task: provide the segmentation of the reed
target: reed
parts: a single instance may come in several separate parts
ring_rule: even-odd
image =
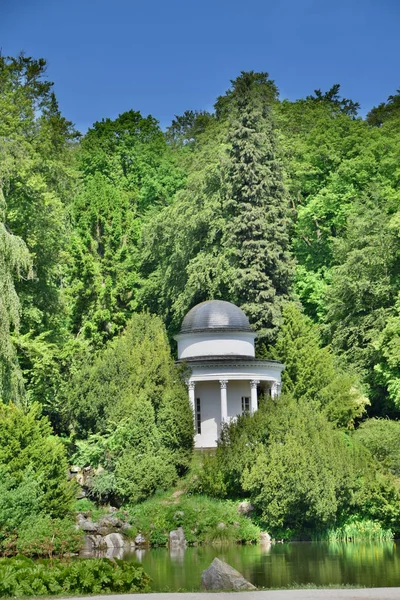
[[[370,542],[384,542],[392,540],[394,536],[392,530],[383,528],[379,522],[371,520],[365,519],[363,520],[351,520],[339,527],[335,528],[330,528],[317,537],[319,540],[323,540],[331,542],[357,542],[361,541]]]

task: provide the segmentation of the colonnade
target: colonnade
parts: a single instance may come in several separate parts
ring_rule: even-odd
[[[228,422],[228,389],[229,379],[219,379],[220,389],[220,404],[221,422]],[[260,381],[255,379],[249,381],[250,387],[250,410],[252,414],[258,410],[258,402],[257,387],[260,383]],[[189,399],[193,412],[195,411],[195,388],[196,382],[192,380],[188,382]],[[274,397],[279,394],[279,383],[274,381],[271,386],[271,396]]]

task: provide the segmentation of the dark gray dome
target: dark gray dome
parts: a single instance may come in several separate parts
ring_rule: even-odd
[[[247,317],[243,311],[235,305],[229,302],[218,300],[211,300],[199,304],[192,308],[184,317],[180,333],[200,332],[209,330],[226,331],[252,331]]]

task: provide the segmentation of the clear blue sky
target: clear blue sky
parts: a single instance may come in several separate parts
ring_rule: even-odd
[[[55,89],[63,114],[83,131],[95,121],[105,117],[115,118],[118,114],[131,108],[156,117],[164,128],[176,114],[181,114],[187,109],[211,109],[217,96],[225,92],[231,80],[243,70],[267,71],[278,85],[282,98],[296,99],[313,92],[314,88],[329,89],[333,83],[341,83],[343,95],[361,103],[362,115],[400,87],[400,0],[87,0],[0,0],[0,45],[3,55],[14,55],[23,49],[27,55],[46,58],[48,62],[48,78],[55,82]]]

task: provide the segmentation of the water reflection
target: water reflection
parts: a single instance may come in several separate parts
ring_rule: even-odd
[[[209,566],[215,556],[227,562],[242,573],[251,582],[258,587],[275,588],[309,584],[314,584],[320,586],[345,584],[371,587],[388,586],[400,586],[400,547],[393,542],[376,544],[336,543],[302,543],[280,544],[265,546],[232,546],[176,548],[170,551],[166,549],[137,550],[125,555],[126,560],[140,561],[153,581],[153,591],[174,590],[199,590],[202,571]]]

